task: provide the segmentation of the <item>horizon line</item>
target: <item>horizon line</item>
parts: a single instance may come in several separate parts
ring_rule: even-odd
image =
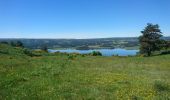
[[[94,38],[19,38],[21,37],[15,38],[17,37],[13,38],[9,38],[5,37],[3,38],[1,37],[0,39],[99,39],[112,38],[138,38],[140,36],[134,36],[132,37],[108,37]],[[162,36],[165,37],[170,37],[170,36]]]

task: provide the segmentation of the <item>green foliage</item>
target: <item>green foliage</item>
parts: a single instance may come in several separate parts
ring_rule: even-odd
[[[10,42],[11,46],[15,47],[17,45],[12,41]]]
[[[141,31],[142,35],[142,36],[139,37],[140,47],[140,53],[143,54],[147,54],[147,56],[150,56],[153,51],[156,51],[161,49],[160,45],[161,41],[160,37],[162,37],[162,33],[160,29],[159,30],[159,26],[158,24],[154,25],[150,23],[149,22],[143,31]]]
[[[33,51],[28,49],[24,49],[23,51],[25,55],[26,54],[28,56],[32,57],[36,56],[40,56],[40,54],[37,54],[33,52]]]
[[[28,50],[29,49],[24,49],[24,54],[25,54],[32,57],[33,55],[32,51]]]
[[[17,41],[16,43],[16,47],[24,47],[22,42],[21,41]]]
[[[48,52],[48,48],[47,45],[42,45],[41,47],[41,51],[42,50],[46,52]]]
[[[163,51],[162,50],[161,55],[170,54],[170,50],[165,50],[167,51]]]
[[[14,55],[24,55],[23,50],[23,48],[17,47],[12,47],[11,45],[5,44],[1,44],[0,42],[0,52],[5,54]]]
[[[94,51],[89,55],[96,56],[102,56],[102,53],[98,51]]]
[[[68,59],[71,60],[75,59],[74,58],[74,56],[72,55],[68,55]]]
[[[73,60],[78,56],[76,54],[68,54],[68,60]]]
[[[162,48],[168,50],[166,49],[170,49],[170,41],[162,41]]]
[[[81,54],[82,57],[85,57],[85,54]]]
[[[12,45],[10,46],[19,47],[24,47],[23,43],[20,41],[13,42],[13,40],[10,44]]]

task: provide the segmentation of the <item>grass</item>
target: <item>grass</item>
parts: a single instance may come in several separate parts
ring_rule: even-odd
[[[31,57],[24,54],[22,48],[15,48],[5,45],[0,45],[0,99],[4,100],[5,99],[9,100],[14,99],[34,100],[35,99],[59,99],[80,100],[85,99],[96,100],[110,100],[108,99],[126,100],[130,99],[131,100],[166,100],[170,99],[170,55],[165,55],[150,57],[116,57],[84,56],[78,55],[73,58],[75,59],[69,59],[68,55],[62,54],[47,54],[40,56]]]

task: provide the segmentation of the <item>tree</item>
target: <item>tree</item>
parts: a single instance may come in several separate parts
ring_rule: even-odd
[[[94,51],[90,54],[93,56],[102,56],[102,53],[98,51]]]
[[[12,40],[10,43],[11,46],[16,46],[14,42]]]
[[[21,41],[17,41],[15,42],[11,41],[10,45],[11,43],[11,46],[18,47],[24,47],[23,43]]]
[[[16,43],[16,47],[24,47],[22,42],[21,41],[17,41]]]
[[[41,50],[42,50],[46,52],[48,52],[47,44],[46,46],[45,44],[41,46]]]
[[[160,29],[159,30],[159,25],[157,24],[153,25],[155,24],[148,23],[144,30],[140,32],[143,34],[139,37],[140,47],[140,53],[143,54],[147,54],[147,56],[150,56],[153,51],[156,51],[161,49],[160,43],[161,45],[161,40],[160,38],[162,37],[162,33]]]

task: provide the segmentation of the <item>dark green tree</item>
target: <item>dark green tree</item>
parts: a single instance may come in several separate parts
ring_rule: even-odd
[[[16,47],[24,47],[22,42],[21,41],[17,41],[16,43]]]
[[[140,32],[143,34],[139,37],[140,47],[140,53],[143,54],[147,54],[145,55],[150,56],[153,51],[156,51],[161,49],[160,43],[161,45],[161,40],[160,38],[162,37],[162,33],[160,29],[159,30],[159,25],[157,24],[153,25],[155,24],[148,23],[144,30]]]
[[[17,41],[15,42],[11,41],[10,45],[11,43],[11,46],[18,47],[24,47],[23,43],[21,41]]]
[[[16,46],[14,42],[12,40],[10,43],[11,46]]]
[[[47,44],[46,46],[45,44],[41,46],[41,50],[46,51],[44,52],[48,52],[48,49]]]
[[[102,56],[102,53],[98,51],[94,51],[90,54],[93,56]]]

